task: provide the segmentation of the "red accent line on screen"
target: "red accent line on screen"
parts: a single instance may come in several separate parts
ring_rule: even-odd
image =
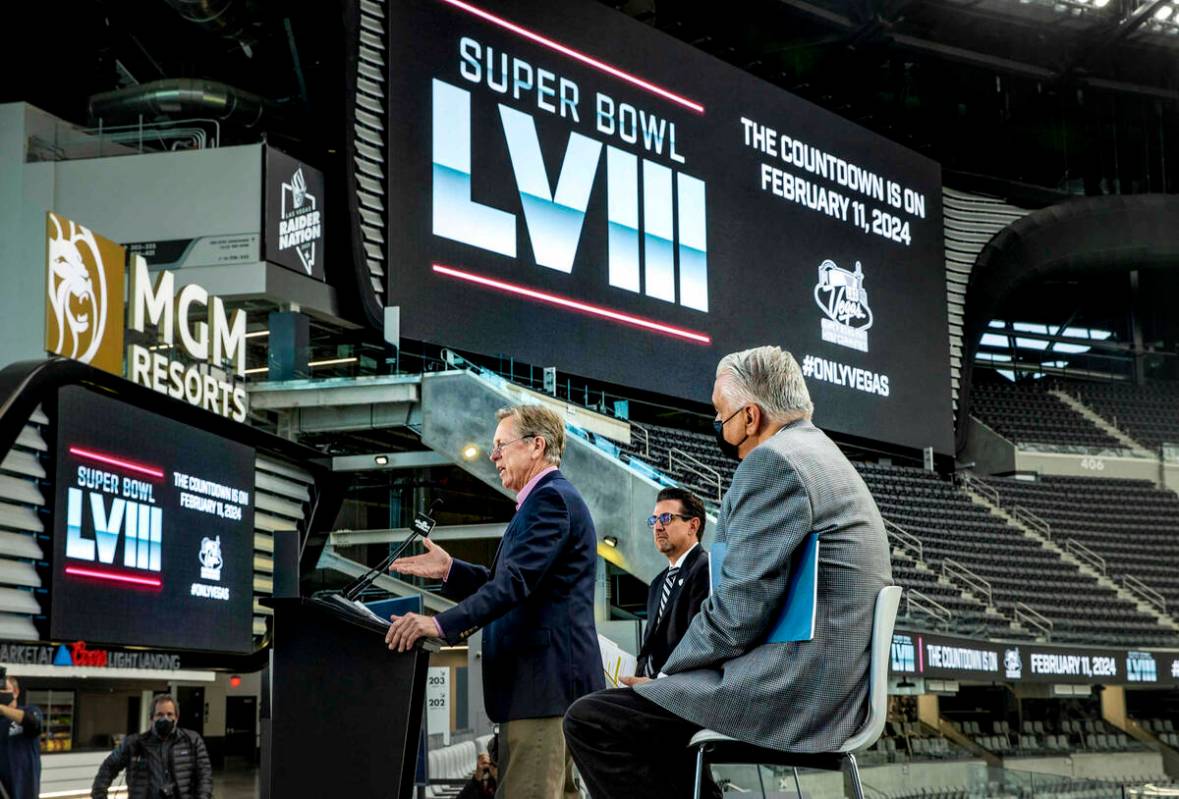
[[[443,2],[501,27],[516,34],[592,67],[596,69],[698,113],[704,114],[704,106],[643,79],[521,26],[483,10],[462,0],[440,0]]]
[[[164,471],[158,468],[141,464],[111,455],[71,445],[69,452],[74,455],[99,462],[159,479],[164,479]]]
[[[72,566],[67,566],[64,570],[66,574],[85,577],[114,582],[158,588],[162,587],[162,580],[158,578],[118,572]]]
[[[918,636],[917,642],[918,656],[918,673],[924,673],[924,658],[923,637]]]
[[[462,280],[549,304],[554,305],[650,331],[711,346],[712,341],[709,335],[695,331],[676,327],[649,319],[590,304],[549,293],[463,271],[439,264],[432,264],[433,271]]]

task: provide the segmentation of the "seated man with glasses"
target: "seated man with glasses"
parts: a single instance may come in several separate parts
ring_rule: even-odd
[[[659,492],[653,514],[647,520],[652,532],[655,546],[668,560],[669,566],[651,581],[647,605],[647,623],[643,641],[638,656],[636,676],[656,677],[710,593],[709,556],[700,544],[705,528],[705,509],[702,500],[690,491],[672,487]],[[633,678],[623,678],[623,683],[632,684]]]

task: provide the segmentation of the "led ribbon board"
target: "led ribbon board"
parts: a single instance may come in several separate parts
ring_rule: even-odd
[[[388,190],[387,296],[400,310],[401,335],[485,353],[507,352],[526,362],[675,396],[708,401],[716,361],[727,352],[768,343],[790,348],[805,370],[822,425],[834,430],[946,452],[951,448],[950,364],[943,256],[940,170],[937,164],[653,30],[597,2],[407,0],[388,5]]]
[[[61,389],[58,397],[51,635],[56,640],[83,640],[109,644],[242,653],[252,651],[254,451],[250,448],[72,385]]]

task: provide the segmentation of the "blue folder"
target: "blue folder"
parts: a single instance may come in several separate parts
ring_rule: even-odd
[[[819,550],[819,533],[813,532],[806,536],[792,557],[785,602],[779,616],[770,629],[765,643],[780,643],[812,640],[814,636],[817,607]],[[728,545],[719,542],[713,544],[710,551],[710,571],[711,585],[714,592],[720,582],[722,569]]]

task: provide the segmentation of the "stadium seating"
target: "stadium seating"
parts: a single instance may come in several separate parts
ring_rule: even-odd
[[[971,413],[1009,440],[1022,444],[1042,444],[1056,447],[1077,448],[1122,449],[1124,445],[1075,411],[1057,397],[1050,394],[1041,386],[1026,386],[1011,384],[982,384],[974,386],[971,396]]]
[[[871,464],[857,464],[884,516],[923,541],[925,561],[932,566],[942,566],[947,558],[961,564],[991,584],[995,606],[1007,617],[1013,617],[1016,603],[1023,603],[1053,621],[1052,640],[1112,644],[1173,644],[1177,636],[1111,590],[970,500],[965,493],[932,473],[912,468]]]
[[[1039,630],[1010,628],[1016,603],[1023,603],[1052,621],[1052,640],[1115,645],[1174,645],[1178,636],[1082,571],[973,502],[966,493],[931,472],[913,468],[860,463],[858,467],[885,517],[922,541],[925,565],[919,566],[912,555],[894,548],[894,577],[897,583],[934,599],[954,613],[952,631],[967,634],[1002,635],[1009,638],[1035,636]],[[728,490],[736,464],[722,457],[712,436],[670,427],[642,424],[644,434],[635,435],[625,452],[646,462],[710,499],[716,497],[717,481],[705,479],[700,468],[677,466],[680,462],[670,458],[673,451],[687,453],[719,474],[722,488]],[[962,582],[940,577],[946,558],[960,563],[992,584],[994,604],[1002,616],[986,615],[985,601],[976,593],[964,595]],[[900,608],[904,622],[939,629],[938,619],[916,612],[907,617],[912,602]]]
[[[1058,387],[1076,397],[1111,423],[1148,448],[1156,449],[1163,443],[1179,444],[1179,389],[1172,385],[1153,384],[1142,386],[1112,383],[1069,383]]]
[[[1050,524],[1053,539],[1062,545],[1069,539],[1075,540],[1105,559],[1110,577],[1133,576],[1164,596],[1168,610],[1179,608],[1179,576],[1173,567],[1179,556],[1179,496],[1172,492],[1157,489],[1148,481],[1077,477],[1044,477],[1037,481],[990,477],[985,481],[1000,492],[1004,504],[1018,505],[1030,510]]]

